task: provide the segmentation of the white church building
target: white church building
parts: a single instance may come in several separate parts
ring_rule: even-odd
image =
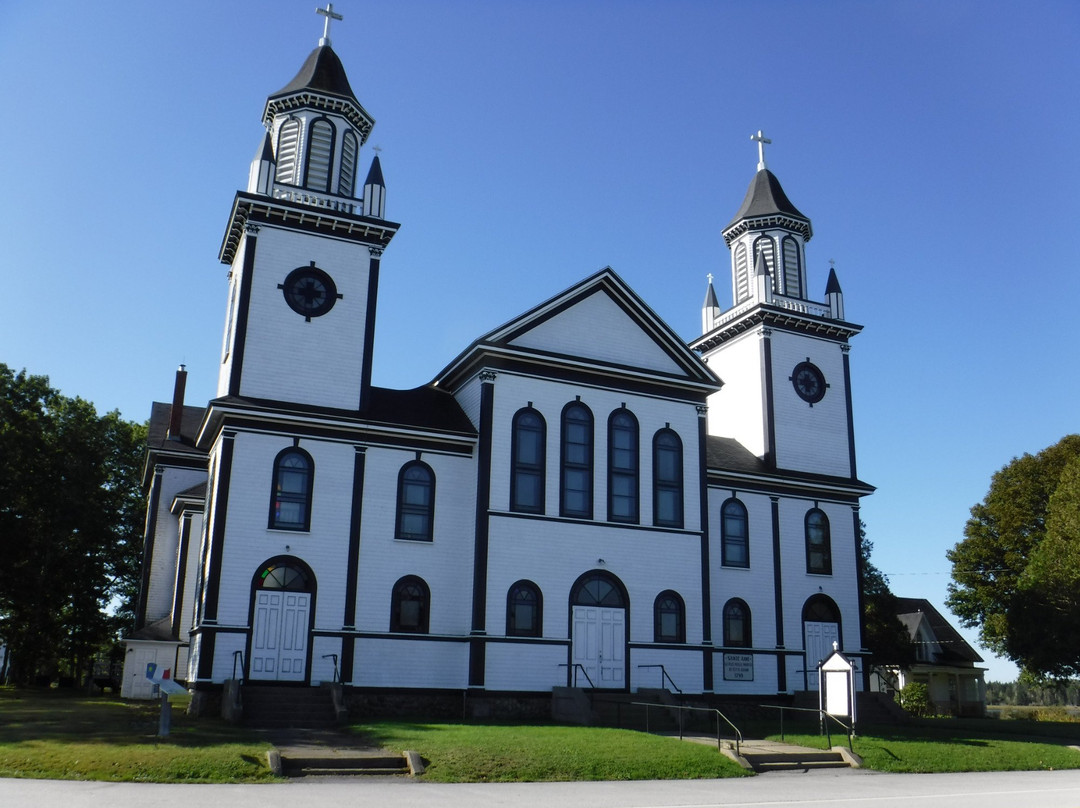
[[[772,695],[817,689],[817,663],[837,647],[854,660],[862,653],[859,500],[874,489],[857,477],[848,342],[862,327],[846,320],[841,289],[831,270],[820,303],[813,300],[805,252],[813,228],[765,166],[763,153],[740,208],[722,232],[730,251],[734,306],[723,312],[709,280],[699,334],[688,343],[665,324],[617,273],[605,268],[475,339],[426,384],[408,391],[378,387],[371,374],[380,268],[399,225],[389,219],[379,156],[362,172],[363,149],[375,121],[355,97],[338,56],[325,36],[289,84],[267,98],[262,122],[267,130],[244,189],[233,200],[219,254],[227,272],[227,308],[216,397],[204,406],[185,406],[183,369],[171,402],[153,404],[145,478],[148,506],[138,623],[127,642],[123,695],[149,698],[146,662],[155,662],[194,691],[219,691],[226,680],[314,685],[335,680],[360,693],[544,694],[566,685],[627,693],[668,682],[689,694]]]

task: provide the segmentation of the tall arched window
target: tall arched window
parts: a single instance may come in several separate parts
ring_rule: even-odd
[[[763,255],[766,266],[772,279],[772,287],[773,291],[779,293],[782,281],[777,278],[775,255],[775,243],[770,237],[762,235],[758,237],[753,243],[754,258],[753,263],[755,268],[757,264],[758,255]]]
[[[658,643],[685,643],[685,607],[682,598],[675,592],[670,589],[659,594],[654,603],[654,641]]]
[[[564,408],[562,415],[560,515],[569,517],[592,518],[593,436],[593,417],[588,408],[577,402],[573,402]]]
[[[512,474],[510,484],[510,508],[514,511],[530,513],[544,513],[546,462],[546,424],[539,412],[530,407],[519,410],[514,416],[512,430]]]
[[[310,523],[313,480],[313,461],[308,453],[297,447],[291,447],[279,453],[275,459],[273,470],[273,480],[268,527],[274,529],[305,531],[310,530]]]
[[[730,647],[752,647],[751,617],[750,609],[744,601],[734,597],[726,603],[723,610],[723,645]]]
[[[802,297],[800,263],[800,252],[798,242],[792,236],[785,236],[782,242],[782,250],[784,266],[784,285],[783,294],[792,297]]]
[[[639,520],[639,445],[638,422],[631,412],[623,408],[613,412],[609,418],[608,429],[608,486],[609,520],[636,524]]]
[[[681,439],[671,428],[663,428],[655,434],[653,442],[653,499],[654,523],[658,526],[683,528],[683,460]]]
[[[738,499],[730,498],[724,504],[721,511],[722,561],[723,566],[749,567],[748,520],[746,508]]]
[[[400,539],[433,541],[433,515],[435,488],[435,477],[430,467],[418,460],[406,464],[399,473],[397,527],[396,536]]]
[[[400,579],[393,587],[392,596],[390,631],[396,632],[429,633],[430,593],[427,584],[418,576],[407,576]]]
[[[805,522],[807,572],[814,574],[832,574],[831,553],[831,541],[829,521],[825,513],[816,507],[806,513]]]
[[[333,154],[334,140],[334,128],[328,119],[320,119],[313,122],[310,127],[307,148],[307,153],[305,187],[319,191],[328,192],[330,188],[330,178]]]
[[[340,196],[352,197],[355,192],[355,185],[357,161],[358,144],[356,136],[351,131],[347,131],[342,140],[342,150],[338,192]]]
[[[297,185],[297,159],[301,125],[299,119],[290,119],[282,124],[278,136],[277,161],[275,179],[277,183]]]
[[[747,252],[745,243],[740,242],[735,249],[734,261],[735,273],[735,303],[736,305],[748,299],[750,295],[750,282]]]
[[[508,636],[542,637],[542,596],[539,588],[532,581],[522,580],[512,585],[508,591],[507,600],[507,621],[506,632]]]

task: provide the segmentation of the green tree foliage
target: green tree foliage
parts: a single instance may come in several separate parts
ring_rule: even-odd
[[[870,651],[869,664],[877,666],[907,666],[915,661],[915,648],[907,629],[897,616],[897,597],[890,591],[888,577],[872,563],[870,557],[874,544],[865,537],[865,525],[860,522],[861,542],[862,581],[864,608],[864,647]]]
[[[1015,459],[994,474],[987,497],[972,508],[962,541],[946,554],[953,567],[947,604],[966,626],[979,628],[981,641],[997,654],[1007,657],[1033,676],[1060,679],[1080,674],[1080,526],[1080,435],[1071,435],[1035,455],[1026,454]]]
[[[145,427],[122,420],[116,412],[99,417],[91,404],[79,398],[69,399],[50,387],[46,377],[17,373],[0,363],[0,537],[5,552],[0,567],[0,636],[10,651],[9,678],[21,684],[60,672],[76,677],[88,671],[94,655],[117,634],[118,620],[106,611],[115,598],[130,598],[137,585],[143,506],[139,483]]]
[[[933,705],[929,697],[929,689],[927,684],[913,681],[907,683],[897,694],[898,701],[905,711],[919,717],[926,717],[933,714]]]

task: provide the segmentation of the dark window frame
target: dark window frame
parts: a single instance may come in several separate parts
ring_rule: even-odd
[[[750,568],[749,522],[747,510],[745,504],[735,497],[731,497],[722,504],[721,511],[721,562],[724,567]],[[743,526],[743,536],[732,535],[732,523],[740,519]],[[738,546],[742,546],[745,558],[741,561],[734,559],[732,550]],[[740,513],[732,513],[736,508]]]
[[[298,446],[289,446],[278,453],[274,459],[271,486],[268,520],[268,529],[301,532],[310,532],[314,473],[314,461],[310,454]],[[291,458],[297,458],[305,463],[303,491],[285,490],[283,483],[288,475],[297,473],[294,467],[287,467],[283,464]],[[280,507],[287,504],[298,505],[302,508],[302,518],[298,520],[286,520],[280,514]]]
[[[610,414],[608,420],[608,448],[607,489],[608,521],[629,524],[638,524],[640,520],[640,429],[636,416],[628,409],[621,407]],[[629,505],[625,512],[617,512],[616,504],[625,500]],[[630,463],[622,466],[616,462],[619,454],[625,454]],[[631,494],[618,494],[619,483],[624,482]],[[621,437],[631,440],[632,445],[628,447],[619,445]]]
[[[722,613],[723,641],[724,647],[743,648],[749,648],[753,647],[752,630],[752,618],[751,611],[747,603],[740,598],[731,598],[724,605]],[[734,610],[741,610],[740,618],[742,622],[742,639],[735,639],[732,625],[735,621]]]
[[[573,518],[592,519],[593,513],[594,419],[591,410],[578,400],[567,404],[562,411],[560,443],[560,516]],[[586,507],[579,509],[570,508],[567,504],[568,478],[575,473],[580,474],[585,485],[581,491]],[[568,441],[568,424],[580,424],[585,431],[585,441]],[[574,448],[583,446],[582,453],[583,461],[570,460],[568,457]],[[570,418],[575,412],[585,416],[579,420]]]
[[[397,508],[395,524],[395,538],[400,540],[433,542],[436,483],[435,473],[429,465],[420,460],[413,460],[403,465],[399,473],[397,491]],[[418,504],[408,500],[406,488],[418,487],[422,485],[417,481],[407,479],[407,474],[415,469],[422,470],[428,475],[427,492],[427,502]],[[419,533],[405,531],[405,518],[422,514],[426,520],[425,532]]]
[[[430,600],[430,590],[426,582],[420,577],[413,575],[403,577],[396,582],[392,590],[390,625],[390,632],[429,634]],[[402,622],[402,604],[418,602],[416,621]]]
[[[528,637],[541,637],[543,632],[543,597],[540,588],[532,581],[523,579],[516,582],[508,589],[507,596],[506,629],[507,636]],[[533,614],[532,625],[522,627],[518,623],[516,606],[529,599],[525,595],[530,595]]]
[[[827,514],[816,506],[808,511],[804,518],[804,526],[806,546],[806,568],[808,574],[823,575],[832,575],[831,540],[831,527]],[[812,526],[812,520],[819,523]]]
[[[531,407],[525,407],[516,412],[512,421],[511,456],[510,511],[541,514],[545,512],[546,492],[546,443],[547,435],[546,422],[540,412]],[[519,453],[521,449],[524,433],[538,434],[538,463],[527,463],[521,459]],[[522,483],[527,477],[537,480],[538,503],[525,503],[521,501],[523,489]],[[529,417],[535,417],[538,423],[536,429],[525,425],[522,422]]]
[[[654,643],[686,643],[685,603],[682,597],[673,590],[666,590],[658,594],[654,602]],[[674,615],[676,622],[675,631],[671,633],[664,632],[663,619],[664,615]]]
[[[683,455],[683,446],[680,436],[668,426],[654,433],[653,443],[653,521],[656,526],[680,528],[684,527]],[[667,480],[661,476],[660,470],[664,464],[660,460],[661,451],[667,451],[673,454],[672,466],[675,471],[675,477]],[[675,513],[671,519],[663,518],[661,503],[664,493],[672,494],[677,505]],[[662,447],[660,442],[666,439],[674,439],[674,444],[669,447]]]

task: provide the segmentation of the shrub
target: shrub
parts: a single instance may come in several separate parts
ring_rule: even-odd
[[[910,714],[920,717],[927,717],[932,714],[933,706],[930,700],[928,686],[919,682],[908,682],[897,694],[900,705]]]

